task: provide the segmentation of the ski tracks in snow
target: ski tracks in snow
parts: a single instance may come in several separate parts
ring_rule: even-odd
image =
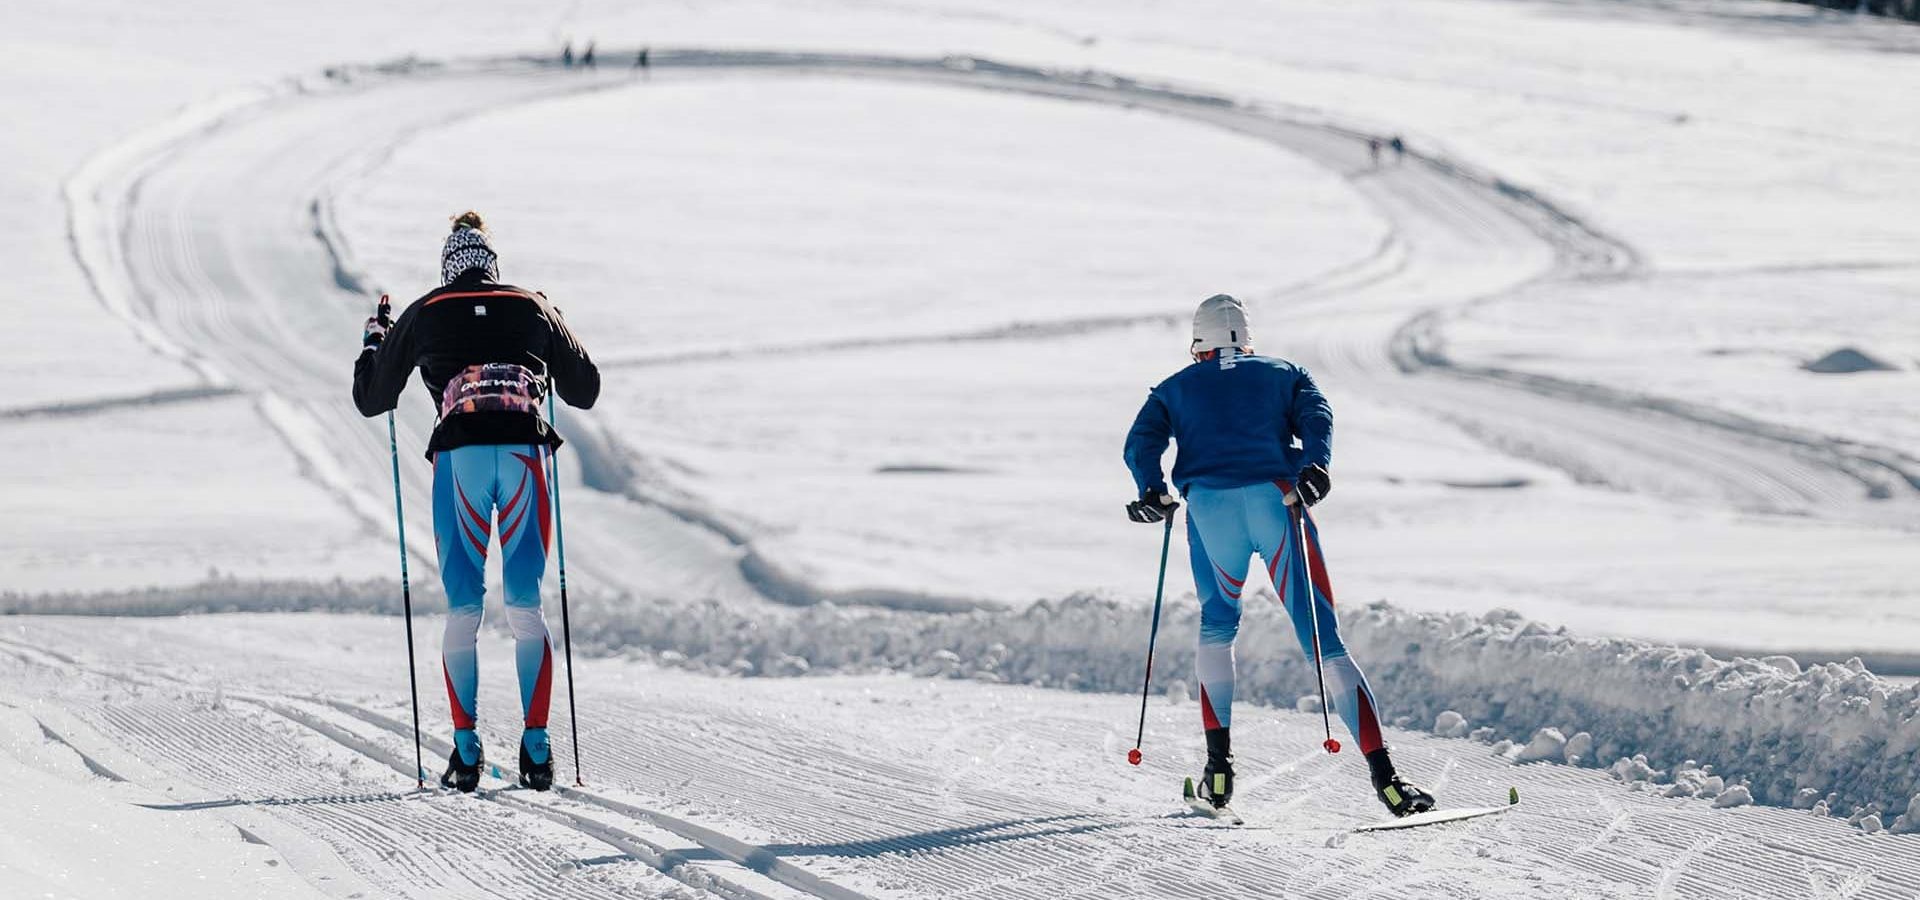
[[[279,847],[304,872],[328,858],[380,892],[401,896],[595,897],[690,890],[730,897],[916,897],[989,898],[1282,896],[1343,897],[1649,897],[1764,898],[1805,897],[1813,878],[1859,884],[1857,898],[1903,900],[1920,889],[1910,838],[1862,834],[1835,820],[1776,808],[1711,809],[1709,804],[1628,791],[1599,772],[1555,765],[1514,766],[1474,743],[1394,731],[1403,770],[1425,780],[1450,771],[1450,805],[1496,803],[1517,784],[1523,805],[1498,819],[1357,837],[1345,829],[1381,818],[1357,760],[1316,751],[1317,716],[1250,710],[1236,735],[1244,770],[1266,780],[1243,789],[1248,828],[1209,827],[1183,815],[1177,777],[1200,763],[1174,739],[1190,727],[1191,707],[1157,711],[1148,722],[1149,765],[1135,769],[1088,737],[1128,710],[1134,698],[906,678],[720,679],[601,659],[581,672],[582,750],[589,789],[541,795],[515,788],[507,765],[479,797],[412,791],[411,729],[403,703],[359,699],[393,694],[402,657],[392,619],[350,616],[216,616],[157,620],[23,619],[0,640],[0,684],[78,749],[182,813],[220,815]],[[506,644],[484,641],[481,729],[492,757],[512,760],[519,725]],[[445,758],[445,698],[422,695],[430,769]],[[571,778],[569,733],[556,719],[555,748],[563,783]],[[996,760],[964,780],[946,779],[976,755]],[[37,647],[78,646],[84,636],[87,660]],[[324,849],[300,857],[302,841]]]
[[[16,657],[61,675],[117,684],[134,695],[80,714],[96,730],[128,742],[133,756],[183,768],[189,784],[197,782],[225,798],[146,805],[151,808],[189,811],[256,808],[298,819],[302,830],[320,837],[357,872],[396,896],[603,897],[630,896],[631,879],[588,877],[558,881],[557,877],[628,858],[694,888],[730,900],[762,900],[798,896],[837,900],[866,900],[864,895],[835,884],[745,842],[670,815],[576,789],[559,787],[548,798],[513,786],[518,773],[492,762],[483,789],[470,798],[438,789],[380,791],[360,764],[369,761],[409,779],[414,774],[408,726],[349,703],[217,691],[209,702],[204,689],[167,675],[155,678],[78,662],[71,657],[3,641]],[[49,739],[72,749],[96,775],[125,782],[73,739],[58,734],[43,719],[39,724]],[[428,738],[429,767],[452,751],[450,743]],[[520,814],[465,814],[462,809],[489,802]],[[306,730],[302,735],[235,708],[248,707]],[[140,695],[187,691],[186,707]],[[529,815],[575,833],[570,839],[525,820]],[[587,856],[583,839],[619,852]]]
[[[1648,398],[1534,376],[1457,365],[1446,357],[1438,326],[1447,310],[1562,281],[1611,277],[1637,268],[1635,252],[1522,188],[1444,157],[1410,153],[1401,164],[1368,166],[1364,134],[1319,114],[1143,83],[1102,73],[1052,71],[960,57],[933,59],[841,54],[656,49],[652,58],[661,77],[842,75],[1141,108],[1261,139],[1343,175],[1389,222],[1392,230],[1371,253],[1338,269],[1253,296],[1288,303],[1302,361],[1347,389],[1451,423],[1502,453],[1534,459],[1588,482],[1718,501],[1739,508],[1885,520],[1886,510],[1832,501],[1869,490],[1891,497],[1916,483],[1904,457]],[[401,141],[506,105],[626,87],[626,77],[588,76],[522,57],[349,69],[284,90],[222,99],[135,137],[85,165],[66,190],[75,253],[105,305],[131,322],[149,342],[196,367],[213,390],[241,384],[302,463],[303,473],[341,500],[370,530],[385,531],[385,435],[351,409],[340,383],[353,336],[341,326],[361,315],[374,287],[357,270],[329,209],[340,184],[376,167]],[[926,598],[890,589],[823,594],[762,557],[728,517],[683,494],[599,427],[591,414],[571,412],[564,419],[589,485],[635,502],[575,506],[604,527],[578,528],[582,573],[632,591],[947,609],[968,606],[964,598]],[[1015,323],[958,334],[903,336],[909,342],[1050,340],[1168,320],[1149,316]],[[400,411],[409,446],[422,445],[432,420],[418,403]],[[412,464],[402,474],[415,508],[423,508],[430,473]],[[802,354],[856,351],[870,341],[764,349]],[[630,366],[676,361],[663,357],[609,361]],[[1651,467],[1663,483],[1643,484]]]

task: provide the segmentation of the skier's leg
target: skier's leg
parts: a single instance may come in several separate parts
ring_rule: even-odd
[[[449,614],[443,638],[443,666],[458,753],[467,765],[476,765],[481,755],[475,725],[477,714],[477,636],[484,608],[484,569],[491,524],[493,468],[488,447],[464,447],[438,453],[434,461],[434,525],[443,586],[449,601]]]
[[[1201,613],[1195,669],[1200,695],[1203,727],[1209,730],[1230,727],[1235,683],[1234,645],[1241,617],[1240,592],[1244,579],[1244,563],[1238,581],[1231,580],[1234,576],[1220,569],[1208,553],[1195,516],[1188,516],[1188,536],[1191,566],[1201,607]]]
[[[523,749],[529,762],[537,766],[550,766],[550,746],[547,734],[553,672],[552,640],[541,609],[540,587],[546,568],[551,521],[550,498],[545,469],[547,447],[499,447],[502,476],[500,526],[506,611],[516,644],[516,660],[524,720]]]
[[[1394,768],[1388,748],[1383,743],[1376,700],[1364,673],[1351,657],[1341,637],[1328,570],[1311,514],[1304,511],[1311,575],[1300,560],[1300,531],[1292,509],[1283,504],[1288,485],[1274,484],[1258,507],[1254,529],[1259,538],[1275,548],[1268,557],[1273,580],[1294,625],[1297,638],[1305,654],[1312,655],[1316,620],[1328,700],[1349,731],[1368,764],[1373,785],[1391,811],[1399,816],[1433,807],[1433,796],[1401,779]]]
[[[1219,491],[1195,488],[1187,492],[1190,556],[1201,613],[1195,669],[1199,687],[1202,721],[1208,746],[1208,764],[1204,775],[1205,793],[1223,805],[1232,795],[1232,778],[1230,729],[1235,680],[1234,644],[1241,616],[1241,597],[1253,549],[1246,531],[1239,490]]]
[[[1299,557],[1299,531],[1293,508],[1284,505],[1288,487],[1278,483],[1260,486],[1260,501],[1253,505],[1253,529],[1269,567],[1269,573],[1294,626],[1302,650],[1311,658],[1314,645],[1314,616],[1318,621],[1318,639],[1329,702],[1348,728],[1363,754],[1379,749],[1382,744],[1374,697],[1363,673],[1349,655],[1341,637],[1325,560],[1320,551],[1316,526],[1308,513],[1307,522],[1313,584],[1309,587],[1308,574]]]

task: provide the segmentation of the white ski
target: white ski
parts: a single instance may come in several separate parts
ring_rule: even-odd
[[[1197,814],[1235,825],[1244,825],[1244,819],[1229,806],[1215,808],[1209,800],[1198,796],[1192,778],[1187,777],[1183,790],[1183,796],[1190,808]]]
[[[1353,832],[1370,832],[1411,828],[1502,814],[1508,812],[1517,803],[1517,799],[1505,806],[1491,807],[1451,809],[1438,809],[1353,828]]]

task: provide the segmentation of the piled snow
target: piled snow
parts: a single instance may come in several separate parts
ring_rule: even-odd
[[[1630,758],[1620,758],[1610,768],[1611,774],[1618,780],[1637,789],[1642,789],[1664,775],[1663,771],[1652,768],[1644,754],[1637,754]],[[1807,796],[1806,806],[1800,806],[1801,795],[1797,793],[1794,800],[1795,808],[1810,808],[1817,793],[1809,789],[1801,792]]]
[[[1580,765],[1587,761],[1591,760],[1594,743],[1593,737],[1589,732],[1581,731],[1569,738],[1563,749],[1563,760],[1570,765]]]
[[[402,610],[402,597],[399,583],[385,580],[315,582],[287,580],[260,580],[217,575],[196,584],[98,592],[70,592],[47,594],[0,592],[0,615],[32,615],[167,616],[235,612],[292,612],[315,611],[398,615]],[[437,588],[416,584],[411,588],[417,609],[445,609],[445,599]]]
[[[1621,782],[1656,782],[1670,769],[1664,792],[1676,796],[1718,797],[1733,774],[1758,802],[1802,808],[1817,794],[1829,810],[1904,809],[1920,784],[1920,686],[1900,687],[1873,675],[1856,660],[1798,668],[1627,639],[1578,638],[1500,610],[1484,615],[1415,613],[1382,602],[1344,612],[1343,637],[1379,695],[1386,717],[1435,722],[1435,733],[1506,743],[1495,751],[1505,756],[1523,739],[1516,762],[1547,761],[1591,765],[1606,759]],[[580,592],[573,595],[572,629],[578,650],[609,655],[650,655],[662,664],[719,674],[792,675],[883,671],[1108,692],[1137,692],[1148,623],[1143,610],[1082,594],[1025,608],[945,614],[822,605],[805,608],[656,600]],[[0,613],[142,614],[247,610],[397,611],[397,586],[389,582],[265,583],[224,579],[193,589],[36,597],[0,594]],[[1249,599],[1238,647],[1238,699],[1278,708],[1299,708],[1314,675],[1270,593]],[[1175,604],[1165,612],[1154,668],[1165,685],[1191,672],[1197,615],[1190,605]],[[430,589],[417,588],[416,609],[441,609]]]
[[[1712,774],[1712,765],[1703,766],[1689,758],[1673,770],[1673,782],[1662,794],[1667,797],[1699,797],[1705,799],[1717,798],[1725,789],[1725,778]]]
[[[1753,798],[1748,787],[1744,785],[1735,785],[1728,788],[1713,800],[1713,807],[1717,809],[1749,805],[1753,804]]]
[[[1557,761],[1562,758],[1568,741],[1559,729],[1550,727],[1537,729],[1530,741],[1514,758],[1515,763],[1524,763],[1542,761]]]
[[[1894,371],[1896,367],[1878,358],[1852,347],[1842,347],[1826,354],[1817,359],[1803,364],[1802,368],[1810,372],[1825,374],[1848,374],[1872,371]]]
[[[1916,793],[1907,803],[1906,812],[1898,817],[1890,828],[1892,832],[1897,834],[1920,833],[1920,793]]]
[[[1451,735],[1476,722],[1475,740],[1529,741],[1516,759],[1585,762],[1612,759],[1614,776],[1627,783],[1659,781],[1662,768],[1673,772],[1664,794],[1712,798],[1727,790],[1725,773],[1736,776],[1756,802],[1803,807],[1814,790],[1827,810],[1905,809],[1920,783],[1920,686],[1900,687],[1876,677],[1858,663],[1813,665],[1800,672],[1752,659],[1719,660],[1702,651],[1624,639],[1578,638],[1500,610],[1482,616],[1415,613],[1382,602],[1344,612],[1343,637],[1377,692],[1387,717],[1430,720]],[[573,596],[572,629],[578,650],[611,655],[650,655],[663,664],[712,673],[790,675],[883,671],[1108,692],[1136,692],[1148,623],[1143,610],[1085,594],[1037,603],[1026,609],[941,614],[821,605],[804,608],[656,600],[580,592]],[[389,582],[263,585],[229,580],[213,583],[204,596],[189,590],[34,598],[0,594],[0,612],[81,613],[294,609],[392,612],[397,591]],[[1238,648],[1240,700],[1293,709],[1314,676],[1270,593],[1249,598]],[[1165,612],[1155,667],[1163,680],[1182,679],[1192,668],[1197,612],[1178,603]],[[437,601],[421,598],[418,608],[437,609]]]

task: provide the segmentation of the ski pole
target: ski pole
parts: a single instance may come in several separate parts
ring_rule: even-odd
[[[580,763],[580,754],[571,649],[570,624],[564,544],[564,529],[560,498],[557,454],[551,447],[548,452],[550,489],[553,497],[557,555],[563,630],[563,641],[567,671],[567,684],[571,739],[577,786],[584,786]],[[549,426],[557,430],[552,392],[550,389],[547,400]]]
[[[417,669],[411,615],[410,582],[397,446],[397,434],[394,411],[388,411],[387,418],[389,429],[391,462],[394,482],[403,597],[403,610],[407,643],[410,692],[416,756],[416,776],[417,788],[424,788],[424,768],[421,752],[421,734],[417,682]],[[387,304],[383,294],[382,307]]]
[[[1312,577],[1306,504],[1300,501],[1297,491],[1289,496],[1298,513],[1298,526],[1303,574],[1306,582],[1304,596],[1307,603],[1311,625],[1313,657],[1323,717],[1323,726],[1326,736],[1323,746],[1329,754],[1338,754],[1342,745],[1331,735],[1330,716],[1326,690],[1318,623],[1318,606]]]
[[[1129,764],[1140,766],[1143,756],[1141,749],[1144,735],[1144,725],[1151,679],[1154,650],[1161,614],[1164,591],[1164,583],[1174,517],[1170,511],[1166,518],[1159,568],[1142,692],[1141,710],[1135,745],[1127,754]]]

